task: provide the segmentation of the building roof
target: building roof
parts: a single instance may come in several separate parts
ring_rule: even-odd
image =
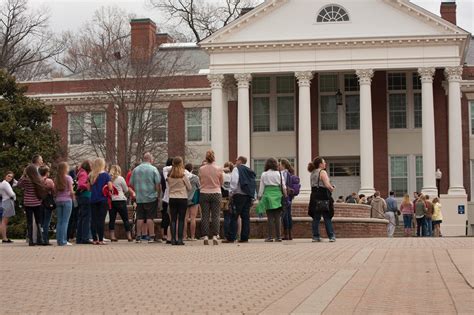
[[[467,53],[465,63],[470,66],[474,66],[474,39],[472,36],[471,38]]]
[[[158,53],[158,59],[161,56],[172,59],[176,58],[176,53],[178,56],[177,72],[181,74],[198,74],[204,72],[201,70],[205,70],[209,69],[210,59],[209,55],[195,43],[167,43],[160,46],[161,53]]]

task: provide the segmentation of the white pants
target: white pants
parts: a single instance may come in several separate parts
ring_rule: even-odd
[[[391,211],[387,211],[386,213],[385,211],[385,217],[389,222],[388,226],[387,227],[387,231],[388,237],[393,237],[395,230],[396,223],[395,218],[395,213]]]

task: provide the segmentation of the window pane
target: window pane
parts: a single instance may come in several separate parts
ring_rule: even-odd
[[[388,76],[388,89],[391,90],[406,90],[406,74],[404,73],[389,73]]]
[[[97,144],[104,143],[105,141],[105,113],[103,112],[92,112],[91,115],[91,141],[93,144]]]
[[[270,131],[270,106],[268,97],[253,97],[253,104],[252,108],[253,110],[253,132],[265,132]]]
[[[406,94],[389,94],[389,108],[390,124],[390,128],[394,129],[397,128],[406,128]]]
[[[421,90],[422,86],[421,83],[421,79],[417,72],[412,74],[413,85],[413,89],[416,90]]]
[[[336,96],[321,96],[321,130],[338,130],[338,117],[336,101]]]
[[[349,161],[351,162],[343,161],[337,161],[335,162],[329,162],[329,173],[331,177],[336,176],[360,176],[360,162],[358,161]]]
[[[277,131],[294,131],[294,99],[291,95],[287,97],[277,97]]]
[[[152,138],[154,142],[166,142],[167,140],[167,111],[165,110],[153,110],[152,115]]]
[[[344,85],[345,91],[359,91],[360,88],[357,76],[354,74],[348,74],[344,75]]]
[[[75,144],[83,144],[84,142],[84,113],[70,113],[69,115],[70,127],[69,134],[70,138],[69,140],[70,144],[74,145]]]
[[[421,128],[422,126],[422,94],[420,93],[414,93],[414,127],[417,128]]]
[[[423,186],[423,160],[422,156],[416,156],[416,191],[419,192],[422,190]]]
[[[391,179],[391,190],[394,191],[397,196],[403,196],[408,190],[408,168],[407,157],[390,157]]]
[[[360,123],[360,99],[359,95],[346,95],[346,99],[345,97],[346,103],[346,129],[350,130],[359,129]]]
[[[186,112],[186,124],[187,128],[186,133],[187,137],[187,141],[202,141],[202,109],[187,109]]]
[[[320,91],[323,92],[336,92],[338,87],[338,82],[337,84],[338,76],[336,75],[321,75],[320,78]]]
[[[277,93],[294,93],[294,86],[295,81],[293,76],[285,76],[283,77],[277,77]]]
[[[255,94],[266,94],[270,93],[270,77],[256,77],[252,79],[252,93]]]

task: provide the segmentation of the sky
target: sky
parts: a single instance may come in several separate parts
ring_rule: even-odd
[[[151,9],[146,0],[30,0],[31,7],[45,7],[49,12],[51,28],[59,33],[66,30],[74,31],[90,19],[94,12],[96,10],[102,6],[115,5],[130,13],[135,13],[137,17],[150,18],[159,25],[164,23],[163,18],[159,12],[155,9]],[[474,0],[457,0],[457,12],[458,26],[472,33],[474,30]],[[412,2],[438,15],[440,6],[441,0],[412,0]],[[223,0],[213,0],[217,2]]]

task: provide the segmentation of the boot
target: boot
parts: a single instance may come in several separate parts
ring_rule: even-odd
[[[289,229],[288,232],[288,240],[293,240],[292,235],[292,229]]]
[[[117,240],[115,236],[115,232],[114,230],[110,230],[110,236],[111,242],[117,242]]]
[[[289,240],[289,234],[288,229],[284,228],[283,236],[283,240]]]
[[[128,231],[127,234],[127,238],[128,242],[132,242],[133,241],[132,236],[130,231]]]

